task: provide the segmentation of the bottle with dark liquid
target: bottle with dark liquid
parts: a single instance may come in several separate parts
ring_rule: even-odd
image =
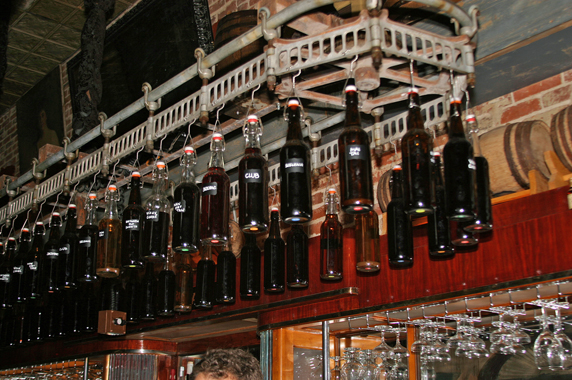
[[[120,220],[117,205],[120,195],[116,185],[110,185],[106,193],[106,208],[103,217],[98,224],[97,259],[96,270],[96,274],[101,277],[112,278],[119,276],[121,264],[121,236],[122,224]]]
[[[66,317],[62,315],[62,295],[61,290],[57,289],[53,291],[46,293],[43,302],[42,327],[43,340],[52,340],[61,336],[65,336],[65,331],[61,331],[61,335],[58,327],[60,321]]]
[[[17,243],[15,237],[9,237],[3,249],[0,253],[0,308],[6,309],[12,307],[12,297],[11,297],[13,282],[12,274],[13,268],[13,259],[15,258],[17,250]]]
[[[338,280],[342,278],[343,272],[343,228],[338,218],[338,198],[336,190],[331,187],[328,191],[325,202],[326,206],[326,217],[320,228],[320,248],[321,256],[320,277],[325,280]]]
[[[63,323],[68,325],[67,327],[67,331],[70,335],[82,333],[82,327],[81,323],[82,315],[85,311],[82,306],[82,297],[84,296],[79,288],[79,284],[76,284],[76,287],[67,289],[64,290],[64,300],[66,307],[67,316]]]
[[[181,159],[182,164],[181,183],[175,188],[174,193],[173,228],[173,237],[172,246],[175,251],[181,253],[191,253],[199,251],[200,237],[200,190],[195,181],[194,167],[196,164],[196,155],[193,147],[189,146],[185,148],[185,153]]]
[[[257,298],[260,296],[260,290],[261,280],[260,276],[261,272],[261,252],[257,245],[256,236],[251,234],[245,234],[245,244],[242,248],[240,256],[240,297]]]
[[[192,259],[191,255],[181,254],[175,254],[175,259],[177,263],[175,272],[176,276],[175,310],[175,311],[183,313],[188,313],[192,311],[193,291],[193,286]]]
[[[219,304],[231,304],[235,302],[236,294],[236,257],[228,245],[219,253],[217,260],[217,273],[215,289],[215,302]]]
[[[262,133],[262,127],[256,115],[250,115],[243,129],[243,133],[246,141],[245,156],[239,161],[239,222],[240,226],[244,232],[257,233],[266,231],[268,226],[268,184],[269,180],[267,160],[261,155],[260,140]]]
[[[43,275],[44,284],[42,289],[50,293],[57,291],[59,288],[59,242],[61,237],[60,232],[62,225],[61,217],[59,213],[55,212],[52,215],[50,226],[50,233],[49,238],[45,245],[45,255]]]
[[[341,206],[344,212],[351,214],[363,213],[368,212],[373,209],[374,203],[373,182],[370,143],[369,135],[361,128],[361,120],[358,107],[359,103],[358,94],[354,78],[349,78],[345,89],[346,97],[346,109],[345,128],[338,138],[339,154],[339,165],[341,197]]]
[[[475,197],[474,191],[476,170],[473,154],[473,148],[470,142],[466,139],[461,114],[460,105],[461,101],[458,99],[452,99],[451,103],[449,125],[449,139],[443,150],[443,155],[447,210],[447,215],[450,220],[466,221],[474,219]]]
[[[141,313],[140,296],[142,293],[142,289],[141,282],[139,278],[139,268],[127,268],[123,274],[127,279],[125,286],[126,315],[127,324],[135,324],[139,323],[140,315]]]
[[[434,214],[429,216],[427,225],[429,252],[431,256],[438,257],[447,257],[454,254],[454,248],[451,243],[450,224],[446,214],[446,193],[443,179],[441,171],[441,161],[439,152],[434,152],[432,165],[433,187],[434,200],[433,204],[434,210]]]
[[[476,216],[472,223],[465,227],[468,230],[474,232],[484,232],[491,231],[493,227],[493,222],[491,196],[489,172],[489,167],[487,159],[482,154],[478,133],[478,127],[475,115],[467,115],[466,121],[472,143],[474,154],[474,159],[476,167]]]
[[[297,99],[290,99],[288,105],[288,129],[286,141],[280,151],[280,166],[281,214],[282,220],[286,223],[304,223],[312,220],[311,168],[310,148],[303,140],[301,125],[300,104]]]
[[[141,204],[141,174],[135,170],[131,175],[130,194],[127,206],[123,212],[122,218],[121,245],[122,252],[121,257],[122,266],[125,268],[143,268],[141,248],[141,230],[143,226],[145,211]]]
[[[44,234],[44,226],[43,222],[37,222],[34,231],[34,237],[31,248],[27,255],[26,262],[24,269],[25,284],[27,285],[27,300],[36,299],[41,297],[40,285],[41,285],[40,279],[44,260],[44,244],[43,240]]]
[[[27,257],[31,244],[31,236],[29,228],[23,227],[20,236],[20,243],[16,254],[14,257],[12,266],[11,287],[12,293],[11,298],[13,304],[19,303],[23,303],[27,300],[25,277],[25,270]]]
[[[81,282],[94,282],[97,280],[96,269],[97,244],[98,240],[98,228],[96,220],[96,214],[98,201],[95,193],[90,193],[86,202],[85,208],[87,213],[85,223],[81,228],[78,235],[77,276],[77,280]]]
[[[451,235],[452,244],[457,247],[472,247],[478,245],[478,239],[474,233],[466,230],[467,227],[472,224],[472,220],[466,221],[458,221],[452,225],[452,231]]]
[[[285,283],[286,269],[285,265],[286,261],[285,256],[285,243],[281,236],[280,230],[279,211],[277,207],[273,207],[271,211],[271,217],[269,234],[264,244],[264,289],[268,292],[283,292],[285,289]]]
[[[356,270],[363,272],[374,272],[380,270],[380,260],[379,223],[378,214],[372,209],[369,213],[356,215],[355,220],[355,243],[357,258]]]
[[[215,264],[212,258],[212,247],[209,245],[204,245],[201,260],[197,263],[196,284],[195,296],[193,304],[195,308],[206,309],[212,308],[214,301],[215,274],[216,272]]]
[[[97,290],[95,286],[97,284],[93,281],[89,282],[80,282],[78,288],[81,294],[81,303],[82,313],[80,319],[80,327],[82,331],[88,333],[97,331],[98,323],[98,314],[99,310],[98,305],[98,299]]]
[[[67,213],[65,230],[60,240],[59,249],[59,285],[61,289],[68,289],[75,288],[76,272],[77,265],[76,260],[78,253],[78,244],[79,240],[77,234],[77,212],[75,204],[70,204]]]
[[[304,230],[304,227],[300,225],[293,225],[287,236],[287,256],[287,286],[293,288],[306,288],[309,284],[309,256],[308,237]]]
[[[403,196],[402,172],[401,167],[398,165],[393,168],[392,175],[392,189],[391,200],[387,207],[387,225],[388,255],[389,261],[392,265],[401,266],[410,266],[413,262],[413,238],[411,222],[409,216],[405,211],[405,206]]]
[[[419,96],[416,88],[409,89],[409,108],[407,122],[407,131],[402,138],[401,148],[402,152],[403,183],[404,197],[406,208],[406,212],[414,217],[427,215],[433,212],[431,204],[431,164],[432,138],[425,129],[419,100]]]
[[[145,266],[145,273],[143,277],[142,284],[142,296],[140,297],[140,301],[142,305],[141,318],[142,320],[153,321],[156,319],[156,303],[157,281],[155,274],[154,263],[149,261]]]
[[[224,169],[224,160],[223,153],[225,149],[225,142],[222,134],[216,132],[212,134],[211,147],[211,156],[207,172],[203,177],[202,186],[201,225],[201,239],[203,244],[212,245],[225,245],[229,237],[230,180]]]
[[[152,194],[147,200],[145,206],[145,219],[143,224],[142,237],[142,247],[143,259],[154,262],[162,261],[166,259],[169,236],[169,230],[171,214],[171,204],[167,197],[167,192],[169,185],[167,168],[165,162],[159,161],[153,173],[154,185]]]
[[[173,265],[173,254],[171,249],[169,246],[167,257],[162,270],[158,273],[157,300],[157,315],[165,317],[169,317],[174,315],[175,291],[176,280],[172,265]]]
[[[125,293],[120,279],[116,277],[112,278],[108,277],[104,277],[101,282],[100,304],[99,311],[106,310],[123,311],[124,307],[124,303]]]

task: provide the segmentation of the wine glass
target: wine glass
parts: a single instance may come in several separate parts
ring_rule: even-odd
[[[396,361],[400,361],[398,360],[409,358],[410,354],[407,348],[401,344],[400,336],[401,330],[398,325],[398,327],[396,330],[396,338],[395,345],[393,348],[393,354],[395,358]]]
[[[340,363],[341,357],[339,356],[334,356],[330,358],[333,360],[334,360],[334,366],[331,371],[331,380],[341,380],[341,370]]]
[[[355,347],[348,347],[344,349],[345,353],[345,362],[341,370],[341,380],[361,380],[363,376],[364,369],[358,360],[358,353],[360,349]]]
[[[534,351],[535,361],[538,369],[541,370],[549,369],[554,370],[562,368],[562,358],[564,354],[564,349],[560,341],[555,336],[549,327],[549,320],[546,314],[546,309],[544,305],[542,307],[542,313],[541,317],[536,317],[542,322],[542,331],[535,341],[534,346]]]
[[[562,361],[561,365],[562,369],[572,369],[572,341],[565,332],[562,322],[561,313],[561,309],[557,308],[555,311],[556,315],[555,334],[556,339],[559,341],[563,348]]]
[[[373,349],[374,353],[380,358],[382,362],[381,365],[385,366],[388,360],[393,358],[394,355],[393,348],[386,343],[385,338],[385,332],[393,329],[389,326],[384,325],[380,325],[375,327],[376,330],[380,331],[381,337],[381,343]]]

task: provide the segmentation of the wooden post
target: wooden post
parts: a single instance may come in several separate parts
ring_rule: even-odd
[[[281,328],[283,329],[274,330],[273,335],[273,352],[272,379],[293,380],[294,369],[294,365],[293,361],[294,357],[294,353],[293,330],[290,328]]]

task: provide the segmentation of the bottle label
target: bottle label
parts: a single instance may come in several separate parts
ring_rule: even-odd
[[[82,247],[87,248],[91,247],[91,237],[88,236],[88,237],[79,240],[79,245]]]
[[[351,144],[347,145],[346,155],[346,159],[349,160],[366,160],[367,158],[368,147],[365,145],[354,144]]]
[[[129,219],[124,221],[125,225],[125,230],[135,231],[139,231],[140,228],[139,223],[140,222],[139,219]]]
[[[212,183],[207,183],[203,185],[202,194],[204,196],[213,195],[217,195],[218,185],[216,182],[210,182]]]
[[[174,202],[174,210],[177,212],[181,213],[185,212],[186,208],[186,201],[183,199],[177,202]]]
[[[24,270],[24,266],[22,265],[18,266],[13,267],[13,274],[22,274]]]
[[[70,251],[70,245],[68,244],[63,244],[59,249],[59,253],[64,255],[68,255]]]
[[[244,174],[244,182],[247,183],[262,183],[262,171],[259,169],[247,169]]]
[[[9,283],[11,279],[11,275],[9,274],[0,274],[0,282],[2,282]]]
[[[32,261],[34,262],[28,262],[27,265],[29,269],[29,270],[33,271],[37,271],[38,269],[38,262],[36,261]]]
[[[106,239],[108,236],[108,230],[106,229],[102,230],[99,230],[98,233],[98,239]]]
[[[284,166],[286,174],[293,173],[303,173],[304,171],[304,160],[300,158],[293,158],[286,161]]]
[[[469,158],[468,161],[468,168],[471,170],[476,170],[476,164],[474,160],[475,159]]]
[[[47,251],[46,254],[47,258],[51,259],[55,259],[59,256],[59,252],[56,250],[52,250],[54,249]]]
[[[154,222],[158,222],[159,220],[159,211],[157,210],[148,210],[150,211],[146,211],[146,220],[150,220]]]

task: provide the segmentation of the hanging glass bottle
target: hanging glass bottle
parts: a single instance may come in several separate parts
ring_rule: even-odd
[[[476,168],[476,216],[472,223],[465,227],[468,230],[474,232],[484,232],[491,231],[493,227],[493,221],[491,197],[489,170],[488,160],[482,154],[478,133],[478,125],[475,115],[469,114],[466,118],[468,128],[472,143]]]
[[[301,288],[309,286],[309,256],[308,237],[304,230],[304,227],[300,225],[293,225],[287,236],[287,286],[293,288]]]
[[[195,308],[206,309],[212,308],[214,300],[214,291],[216,270],[214,261],[212,259],[212,247],[209,245],[204,245],[201,260],[197,263],[196,284],[196,290],[193,304]]]
[[[236,294],[236,257],[229,246],[227,245],[219,254],[217,258],[217,272],[215,290],[215,302],[219,304],[231,304],[235,302]]]
[[[201,227],[201,239],[203,244],[212,245],[225,245],[229,238],[230,194],[230,180],[224,169],[224,160],[223,153],[225,149],[224,137],[221,133],[216,132],[212,134],[211,147],[211,156],[207,172],[203,177],[202,186]]]
[[[43,290],[51,293],[58,290],[59,268],[59,252],[60,230],[62,226],[61,217],[58,212],[53,212],[50,224],[50,235],[44,247],[45,255],[42,277],[43,275]]]
[[[83,282],[78,285],[82,295],[81,298],[83,301],[81,304],[83,312],[80,319],[80,326],[82,331],[88,333],[97,331],[98,323],[98,314],[99,310],[98,305],[98,295],[95,282],[91,281],[92,282]]]
[[[4,309],[11,308],[12,306],[11,288],[14,284],[12,275],[13,259],[15,258],[17,250],[17,243],[15,237],[9,237],[0,255],[0,308]]]
[[[152,321],[156,319],[156,303],[157,283],[157,279],[155,275],[154,262],[147,262],[145,265],[145,271],[142,282],[142,286],[143,290],[141,300],[142,305],[141,318],[143,320]]]
[[[142,206],[141,202],[141,176],[139,172],[135,171],[131,173],[130,193],[127,205],[123,212],[122,217],[121,245],[122,253],[121,261],[124,268],[143,268],[142,253],[142,248],[141,244],[142,240],[141,231],[142,230],[145,216],[145,210]]]
[[[356,215],[355,220],[355,244],[357,259],[356,270],[364,272],[374,272],[380,270],[380,258],[379,225],[378,214],[372,209],[369,213]]]
[[[457,247],[472,247],[478,245],[478,239],[475,233],[466,230],[467,227],[472,224],[472,220],[462,221],[453,222],[451,230],[452,230],[451,237],[452,244]]]
[[[61,238],[59,244],[59,272],[59,286],[63,289],[68,289],[75,288],[76,272],[77,265],[76,260],[78,253],[78,243],[76,205],[70,202],[66,216],[66,224],[64,233]]]
[[[87,213],[85,223],[81,228],[78,234],[79,243],[78,246],[78,254],[77,261],[78,265],[77,269],[78,277],[78,281],[83,282],[92,282],[97,280],[96,269],[97,246],[98,232],[98,227],[96,223],[96,214],[98,201],[95,193],[89,193],[88,196],[85,207]]]
[[[409,108],[407,122],[407,131],[402,138],[401,146],[402,156],[403,180],[404,199],[406,208],[406,212],[414,217],[427,215],[433,212],[431,205],[431,164],[432,138],[425,129],[419,99],[419,95],[416,88],[411,88],[408,93],[409,103]]]
[[[301,124],[300,105],[298,99],[290,99],[288,103],[287,113],[288,117],[288,129],[286,141],[280,151],[280,180],[281,202],[281,216],[283,221],[290,224],[297,223],[305,223],[312,219],[311,169],[310,147],[303,141]]]
[[[112,278],[108,277],[102,279],[101,283],[100,292],[100,304],[99,311],[107,310],[122,311],[124,310],[125,294],[122,284],[121,280],[116,277]]]
[[[454,249],[451,243],[450,223],[446,213],[446,193],[443,179],[441,171],[441,161],[439,152],[434,152],[432,162],[433,192],[434,200],[433,204],[434,210],[434,214],[429,216],[427,226],[429,250],[430,255],[436,257],[446,257],[454,254]]]
[[[126,319],[128,324],[135,324],[139,323],[141,311],[141,306],[140,297],[142,293],[142,285],[139,276],[139,268],[129,268],[124,271],[122,276],[126,276],[125,289],[126,311]]]
[[[157,299],[157,313],[159,316],[168,317],[174,315],[175,291],[175,274],[173,270],[173,266],[174,262],[171,247],[169,247],[167,257],[162,269],[158,274]]]
[[[325,199],[326,211],[326,217],[320,228],[320,242],[321,262],[320,275],[323,280],[338,280],[342,278],[343,272],[343,228],[338,218],[338,197],[335,188],[329,188]]]
[[[32,240],[29,228],[27,226],[22,228],[20,236],[20,243],[16,254],[13,260],[12,269],[12,276],[11,280],[12,284],[12,294],[11,298],[13,304],[25,302],[27,298],[26,287],[25,271],[27,256],[30,249]]]
[[[183,313],[188,313],[192,311],[193,289],[192,256],[191,255],[183,254],[175,254],[175,259],[177,263],[176,268],[176,282],[175,305],[175,311]]]
[[[268,183],[269,179],[268,170],[268,163],[261,153],[260,141],[262,133],[262,125],[256,115],[249,115],[246,123],[243,129],[243,133],[246,141],[246,145],[244,157],[239,161],[239,222],[240,226],[244,232],[257,233],[266,231],[268,226]]]
[[[260,292],[261,280],[260,276],[261,272],[261,252],[257,245],[256,236],[251,234],[245,234],[245,244],[242,248],[240,256],[240,297],[256,298],[260,296]]]
[[[447,205],[447,215],[450,220],[468,221],[474,219],[475,197],[474,193],[476,169],[473,154],[473,148],[470,142],[466,139],[462,120],[461,118],[460,99],[453,98],[451,101],[449,125],[449,139],[443,150],[444,173]]]
[[[285,250],[285,243],[281,236],[279,216],[279,210],[277,207],[273,207],[271,211],[271,217],[269,234],[264,244],[264,287],[266,292],[283,292],[285,289],[286,265]]]
[[[185,253],[189,253],[198,252],[200,241],[200,200],[201,192],[195,181],[194,167],[196,164],[196,154],[193,147],[187,146],[184,150],[185,152],[181,159],[182,169],[180,184],[175,188],[174,193],[173,228],[173,236],[172,247],[176,252]]]
[[[25,282],[28,288],[27,293],[27,300],[41,298],[40,283],[40,272],[43,268],[44,256],[44,244],[43,240],[45,231],[43,222],[39,221],[35,224],[34,237],[30,251],[28,253],[24,270],[25,274]]]
[[[147,200],[145,204],[145,218],[142,231],[142,247],[143,259],[154,262],[166,260],[167,250],[169,235],[171,204],[167,197],[168,183],[168,174],[166,164],[159,160],[153,173],[154,184],[152,194]]]
[[[115,185],[110,185],[106,193],[106,208],[103,217],[99,222],[98,227],[97,257],[96,272],[98,276],[110,278],[119,276],[121,264],[121,232],[122,226],[117,207],[117,201],[119,201],[119,193]]]
[[[358,107],[359,103],[358,94],[354,78],[349,78],[345,89],[346,99],[346,109],[345,128],[340,135],[338,140],[339,152],[339,164],[341,199],[341,206],[345,213],[354,214],[368,212],[373,209],[374,201],[372,168],[370,146],[370,136],[362,129],[360,115]]]
[[[387,225],[388,255],[389,261],[392,265],[401,266],[407,266],[413,264],[413,238],[411,222],[409,216],[405,211],[405,206],[403,196],[402,168],[398,165],[393,168],[392,175],[392,187],[391,200],[387,207]]]

